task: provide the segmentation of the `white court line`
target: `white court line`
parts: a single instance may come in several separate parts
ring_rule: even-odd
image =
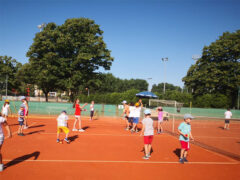
[[[99,160],[14,160],[12,161],[20,162],[24,161],[25,162],[52,162],[69,163],[122,163],[139,164],[179,164],[179,162],[175,161],[117,161]],[[229,165],[240,164],[239,162],[189,162],[185,164],[196,164],[213,165]],[[3,161],[5,162],[9,162],[13,160],[4,159]]]
[[[83,132],[79,132],[77,135],[93,136],[134,136],[139,137],[137,136],[141,137],[140,134],[134,134],[136,135],[132,134],[128,134],[130,135],[126,134],[115,134],[117,135],[111,134],[87,134]],[[48,135],[54,135],[52,134],[56,135],[56,133],[41,133],[39,134]],[[75,133],[77,133],[76,131]]]

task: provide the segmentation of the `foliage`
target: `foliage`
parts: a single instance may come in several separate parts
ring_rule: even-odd
[[[231,33],[227,32],[220,36],[219,39],[214,42],[209,46],[204,46],[202,56],[195,64],[191,66],[183,80],[185,84],[193,93],[194,97],[202,96],[202,99],[204,94],[223,94],[227,96],[231,102],[231,106],[234,107],[236,104],[238,86],[240,86],[240,30],[235,31],[237,32]]]
[[[164,83],[159,83],[158,85],[154,84],[153,83],[152,89],[151,91],[155,93],[163,93]],[[181,91],[181,88],[178,86],[174,86],[173,84],[165,83],[165,90],[167,91],[171,91],[175,90],[177,91]]]
[[[19,88],[20,83],[18,78],[17,77],[17,73],[20,68],[21,68],[22,64],[18,62],[14,59],[12,57],[6,56],[0,56],[0,79],[1,85],[0,83],[1,88],[1,92],[3,88],[6,88],[6,83],[5,85],[6,79],[7,76],[8,78],[7,85],[8,85],[7,89],[11,91],[7,93],[9,94],[13,90],[15,90]],[[1,93],[2,95],[2,92]]]
[[[66,20],[63,25],[58,26],[54,23],[50,23],[39,33],[35,35],[34,41],[27,54],[29,58],[30,68],[34,78],[34,83],[38,85],[38,87],[42,89],[46,96],[46,101],[48,92],[58,89],[66,90],[67,89],[71,92],[72,97],[85,89],[95,83],[94,79],[96,78],[98,74],[97,70],[101,67],[108,71],[112,63],[113,59],[110,55],[110,51],[107,49],[102,37],[103,31],[99,29],[101,27],[93,22],[95,21],[85,18],[74,18]]]

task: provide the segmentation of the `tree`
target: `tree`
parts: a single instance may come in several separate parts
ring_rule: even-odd
[[[11,90],[19,88],[19,86],[20,82],[18,80],[16,75],[19,69],[21,68],[22,64],[18,62],[14,59],[12,57],[6,56],[0,56],[0,76],[1,88],[5,87],[6,78],[8,79],[7,84],[8,88],[6,88]]]
[[[164,83],[159,83],[158,85],[154,84],[153,83],[152,90],[151,91],[156,93],[156,92],[160,93],[164,93],[163,92]],[[181,91],[181,88],[178,86],[174,86],[173,84],[165,83],[165,87],[166,91],[171,91],[176,90],[177,91]]]
[[[227,32],[220,36],[218,40],[210,44],[210,46],[205,46],[203,49],[202,57],[193,65],[189,69],[186,76],[182,79],[191,92],[193,93],[194,97],[200,96],[206,94],[214,94],[218,93],[227,95],[231,101],[231,106],[234,107],[236,103],[238,88],[240,85],[240,30],[235,31],[237,32],[231,33]]]
[[[67,19],[63,25],[58,26],[54,23],[48,23],[42,32],[36,34],[34,41],[27,54],[32,72],[32,73],[35,78],[34,84],[35,82],[43,91],[46,97],[47,102],[47,94],[51,91],[58,89],[67,90],[71,93],[71,99],[81,91],[82,91],[92,83],[99,73],[97,70],[101,67],[106,70],[109,70],[112,63],[113,59],[110,55],[110,51],[106,47],[106,45],[103,40],[103,31],[99,29],[101,27],[93,22],[95,21],[85,18],[75,18],[71,19]]]

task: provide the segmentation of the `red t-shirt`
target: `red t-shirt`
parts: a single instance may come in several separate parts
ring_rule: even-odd
[[[80,106],[79,104],[75,104],[75,115],[79,115],[77,116],[81,115],[81,111]]]

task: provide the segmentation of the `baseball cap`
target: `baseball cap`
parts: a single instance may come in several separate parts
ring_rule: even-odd
[[[67,114],[66,110],[63,110],[62,113],[66,113]]]
[[[148,109],[147,108],[144,112],[145,115],[150,114],[151,114],[151,111]]]
[[[135,106],[138,107],[139,105],[139,103],[135,103]]]
[[[185,114],[184,117],[184,119],[193,119],[194,117],[190,114]]]
[[[5,102],[9,102],[8,98],[7,100],[6,98]]]
[[[20,99],[21,100],[23,100],[27,98],[25,96],[21,96]]]
[[[128,102],[125,100],[121,102],[124,104],[126,104]]]

